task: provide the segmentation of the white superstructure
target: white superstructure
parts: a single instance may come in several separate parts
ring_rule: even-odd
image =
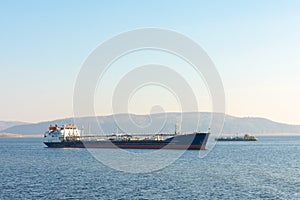
[[[56,126],[58,125],[52,126],[50,125],[49,129],[44,135],[44,142],[61,142],[65,140],[69,137],[79,137],[80,135],[80,130],[76,127],[78,126],[70,125],[65,125],[61,127]]]

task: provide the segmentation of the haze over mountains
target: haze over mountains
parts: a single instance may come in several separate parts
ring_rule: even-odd
[[[27,124],[20,122],[0,122],[0,133],[21,134],[25,136],[33,135],[40,136],[47,130],[50,124],[58,124],[59,126],[63,124],[76,124],[80,129],[84,128],[86,134],[96,134],[100,132],[108,134],[114,132],[117,127],[119,132],[136,133],[149,133],[164,132],[169,133],[174,132],[176,121],[182,121],[180,128],[180,132],[206,131],[210,128],[215,128],[210,126],[211,114],[206,112],[194,112],[192,113],[167,113],[163,113],[147,115],[119,114],[106,116],[73,118],[60,119],[32,124]],[[240,133],[262,134],[283,133],[300,133],[300,125],[292,125],[275,122],[264,118],[244,117],[242,118],[225,115],[225,121],[223,129],[223,133],[231,134]],[[199,119],[199,127],[197,127],[197,119]]]
[[[0,121],[0,133],[2,129],[3,130],[4,130],[9,128],[15,126],[27,124],[29,124],[25,122],[13,121]]]

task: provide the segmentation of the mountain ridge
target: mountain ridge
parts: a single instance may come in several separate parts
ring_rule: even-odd
[[[18,121],[0,121],[0,132],[11,127],[19,125],[29,124],[30,123]]]
[[[80,128],[84,127],[86,132],[88,128],[91,134],[96,134],[100,132],[105,133],[113,133],[118,126],[119,132],[138,133],[174,132],[176,121],[182,118],[181,129],[182,132],[192,132],[197,130],[202,131],[206,131],[210,128],[214,129],[214,125],[210,125],[212,113],[206,112],[188,112],[184,113],[172,112],[168,113],[156,113],[149,115],[145,115],[121,113],[119,114],[93,117],[67,118],[28,124],[21,124],[9,127],[0,131],[0,132],[5,133],[28,135],[42,135],[47,129],[50,124],[56,124],[60,125],[65,124],[76,124]],[[227,134],[244,133],[258,134],[279,133],[300,133],[300,125],[294,125],[276,122],[273,121],[266,118],[258,117],[236,117],[229,115],[225,115],[225,122],[223,128],[223,133]],[[215,113],[215,116],[222,117],[221,113]],[[197,122],[199,118],[199,127]],[[100,124],[101,129],[98,128]]]

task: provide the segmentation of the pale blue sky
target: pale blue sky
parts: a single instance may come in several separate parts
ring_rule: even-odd
[[[300,70],[300,1],[249,1],[166,1],[153,0],[149,1],[55,1],[8,1],[1,0],[0,5],[0,87],[1,94],[0,120],[16,120],[34,122],[72,116],[72,97],[75,80],[82,64],[89,54],[103,41],[119,33],[137,28],[154,27],[172,29],[188,36],[199,43],[207,52],[214,62],[223,81],[226,97],[226,109],[228,114],[239,116],[253,116],[266,117],[277,121],[300,124],[300,82],[299,78]]]

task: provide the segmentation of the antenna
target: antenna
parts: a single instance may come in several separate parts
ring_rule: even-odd
[[[90,123],[88,123],[88,135],[89,141],[91,139],[90,136],[90,132],[91,126],[90,128]]]
[[[82,124],[81,135],[83,138],[84,136],[84,126]]]
[[[176,120],[175,127],[175,135],[179,134],[179,127],[178,120]]]

